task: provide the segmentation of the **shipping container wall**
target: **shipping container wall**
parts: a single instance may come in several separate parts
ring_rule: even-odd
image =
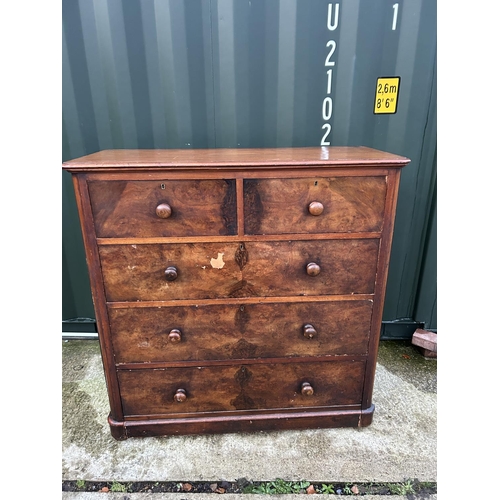
[[[342,0],[337,2],[318,0],[63,0],[63,50],[62,57],[63,141],[62,162],[106,148],[202,148],[279,147],[363,145],[406,156],[412,160],[402,174],[383,321],[411,320],[424,323],[428,329],[437,329],[435,217],[436,175],[436,6],[435,0]],[[63,331],[78,323],[89,329],[94,315],[80,229],[70,174],[64,172],[62,181],[63,225]]]

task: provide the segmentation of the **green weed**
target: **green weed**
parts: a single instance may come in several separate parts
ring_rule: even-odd
[[[288,481],[278,478],[274,481],[270,482],[264,482],[256,486],[254,485],[250,485],[244,488],[243,493],[265,494],[292,494],[304,492],[306,488],[310,486],[310,482],[306,481]]]
[[[127,486],[124,485],[118,482],[114,482],[111,484],[110,491],[115,492],[127,492]]]
[[[334,494],[336,493],[332,484],[322,484],[321,489],[321,493],[326,494]]]
[[[410,494],[415,493],[412,482],[411,480],[408,480],[402,483],[393,484],[389,484],[388,487],[390,491],[392,494],[401,495]]]

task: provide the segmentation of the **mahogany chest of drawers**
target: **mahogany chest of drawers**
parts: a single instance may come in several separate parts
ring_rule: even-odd
[[[400,172],[409,159],[364,147],[273,149],[147,150],[106,150],[64,163],[63,168],[72,173],[82,228],[110,405],[109,425],[115,439],[140,436],[370,425],[373,414],[372,394]]]

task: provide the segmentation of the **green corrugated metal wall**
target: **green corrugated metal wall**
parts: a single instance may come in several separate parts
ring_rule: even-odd
[[[337,2],[316,0],[63,0],[62,102],[63,106],[63,161],[104,149],[119,148],[190,148],[319,146],[323,140],[333,145],[363,145],[410,157],[412,163],[403,170],[383,321],[391,321],[404,318],[422,322],[428,329],[437,329],[436,290],[436,0],[341,0]],[[63,173],[63,321],[94,317],[83,247],[70,174]],[[385,115],[373,114],[376,79],[385,76],[401,77],[397,114]]]

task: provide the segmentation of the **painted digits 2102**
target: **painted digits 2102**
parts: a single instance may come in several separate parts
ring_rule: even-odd
[[[327,80],[326,96],[323,101],[322,108],[322,117],[325,122],[322,126],[322,130],[325,131],[320,145],[325,146],[330,145],[330,136],[332,128],[330,122],[333,112],[333,103],[331,95],[332,91],[333,69],[335,62],[333,59],[337,46],[336,40],[330,39],[326,44],[328,51],[325,61]],[[338,28],[339,22],[339,3],[334,4],[330,3],[328,4],[327,23],[327,27],[329,31],[334,31]]]

